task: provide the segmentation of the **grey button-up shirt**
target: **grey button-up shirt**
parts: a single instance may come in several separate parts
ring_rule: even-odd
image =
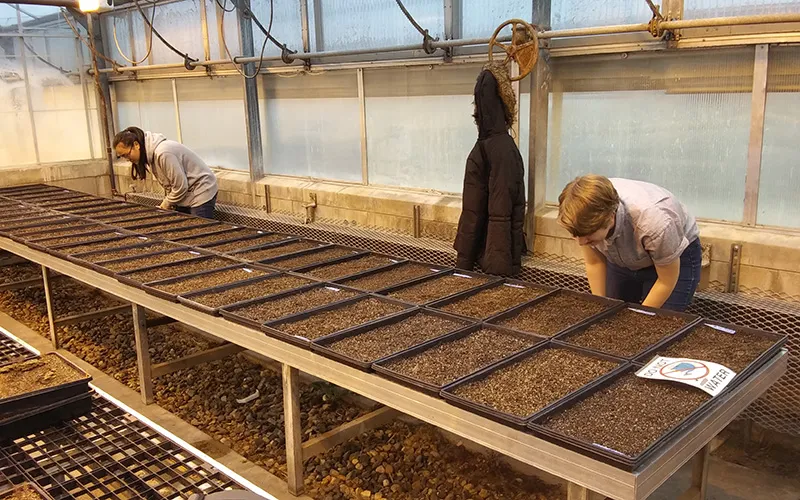
[[[620,198],[620,204],[617,210],[615,228],[613,234],[603,242],[593,247],[604,255],[608,261],[618,266],[634,270],[639,270],[655,265],[666,265],[679,258],[688,245],[700,236],[695,219],[672,193],[656,185],[639,181],[617,178],[610,179]]]

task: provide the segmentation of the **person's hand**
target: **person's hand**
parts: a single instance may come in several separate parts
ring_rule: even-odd
[[[172,209],[172,205],[166,200],[167,199],[163,200],[159,207],[160,209],[165,210],[170,210]]]

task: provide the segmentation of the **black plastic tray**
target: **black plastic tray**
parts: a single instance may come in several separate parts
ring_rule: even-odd
[[[201,228],[210,228],[216,226],[222,226],[221,222],[203,218],[184,215],[182,214],[179,218],[186,219],[195,219],[196,224],[185,226],[159,229],[151,232],[145,231],[154,228],[167,224],[171,224],[171,221],[167,222],[163,221],[159,222],[151,223],[140,226],[139,225],[127,228],[127,229],[136,230],[146,233],[154,237],[158,237],[162,234],[180,231],[186,231]],[[175,241],[175,237],[166,238]]]
[[[773,344],[765,351],[754,360],[744,369],[736,375],[726,388],[725,392],[732,390],[756,371],[766,362],[774,356],[785,344],[788,336],[717,321],[701,320],[690,328],[668,339],[659,345],[636,357],[634,364],[642,366],[651,360],[660,351],[692,334],[693,331],[703,326],[717,327],[738,332],[744,332],[767,339],[772,340]],[[704,360],[706,361],[715,362],[715,360]]]
[[[284,246],[291,243],[304,242],[310,242],[320,245],[310,249],[298,250],[277,256],[282,257],[295,256],[305,252],[316,250],[323,248],[328,248],[332,246],[332,244],[325,242],[311,239],[295,237],[290,239],[258,245],[244,249],[238,250],[234,252],[225,253],[233,258],[248,262],[264,263],[277,257],[259,260],[250,260],[239,254],[241,254],[252,251]]]
[[[328,287],[351,291],[358,295],[346,298],[329,303],[334,304],[366,295],[361,291],[339,285],[322,282],[313,282],[308,284],[292,289],[261,297],[254,298],[221,307],[218,311],[221,316],[230,321],[259,331],[265,323],[253,320],[237,313],[238,310],[244,308],[257,304],[265,302],[278,300],[292,295],[304,293],[317,288]],[[313,311],[323,306],[314,306],[306,311]],[[295,313],[285,316],[288,318],[300,313]],[[275,274],[286,274],[290,275],[294,273],[283,272]],[[270,320],[271,321],[280,321],[283,317]]]
[[[357,276],[337,279],[332,282],[350,287],[345,281],[350,281],[392,270],[393,268],[405,265],[421,265],[430,268],[432,273],[423,276],[395,283],[386,287],[374,290],[362,290],[366,293],[379,293],[386,289],[403,286],[422,278],[446,273],[453,270],[453,267],[440,266],[418,261],[409,260],[399,263],[390,265],[384,268],[365,271]]]
[[[268,259],[257,261],[260,263],[282,271],[292,271],[297,272],[297,270],[319,265],[326,265],[340,262],[349,258],[367,254],[366,250],[339,245],[327,245],[321,248],[316,248],[308,249]],[[296,258],[314,254],[330,250],[335,248],[339,248],[353,252],[344,256],[332,258],[309,265],[300,266],[289,268],[284,268],[278,267],[282,262]]]
[[[32,191],[47,189],[61,189],[57,187],[39,183],[29,184],[13,186],[5,187],[0,189],[0,195],[7,195],[17,193],[31,192]]]
[[[370,256],[382,257],[392,261],[385,264],[372,268],[366,270],[335,278],[335,281],[340,281],[348,279],[354,279],[371,272],[383,270],[399,264],[407,261],[406,260],[396,256],[375,252],[365,252],[343,257],[329,262],[319,263],[295,269],[294,272],[308,275],[315,279],[324,279],[315,277],[310,273],[317,269],[324,267],[362,258]]]
[[[353,303],[371,298],[375,298],[381,301],[396,304],[406,309],[412,309],[415,307],[404,302],[374,295],[362,295],[345,300],[328,304],[290,316],[272,321],[262,325],[261,330],[270,336],[296,345],[307,349],[311,349],[311,340],[298,337],[284,333],[278,328],[282,325],[299,321],[306,319],[314,315],[348,306]],[[405,312],[402,310],[363,324],[368,325],[380,320],[387,319]],[[323,337],[328,337],[339,332],[333,332]],[[354,325],[354,327],[363,325]]]
[[[85,372],[56,352],[41,355],[42,359],[49,357],[57,357],[68,366],[84,376],[79,380],[62,384],[57,386],[45,388],[6,398],[0,400],[0,414],[6,415],[38,407],[84,393],[88,391],[88,385],[92,378],[89,374]]]
[[[236,284],[253,279],[249,274],[256,270],[270,274],[272,270],[266,270],[257,266],[253,266],[236,262],[234,265],[219,268],[156,281],[145,283],[142,288],[148,293],[157,297],[174,302],[178,302],[178,294],[174,293],[166,292],[155,287],[170,284],[223,271],[238,269],[243,271],[242,279],[228,284]],[[203,289],[193,290],[191,292],[206,292],[216,287],[211,286]]]
[[[35,491],[42,499],[46,500],[50,500],[52,497],[49,495],[41,488],[32,481],[27,481],[1,493],[0,494],[0,500],[9,500],[15,494],[25,486],[26,486]],[[2,432],[0,429],[0,435],[2,437]],[[0,440],[3,438],[0,436]]]
[[[441,338],[474,326],[474,322],[460,317],[432,310],[417,308],[413,308],[388,317],[351,328],[311,341],[312,350],[332,359],[364,371],[371,371],[372,364],[398,353],[393,353],[384,357],[365,362],[342,353],[330,348],[331,344],[349,337],[357,336],[382,327],[404,321],[418,314],[423,314],[436,317],[444,318],[461,323],[459,327],[416,345],[414,345],[397,352],[402,352],[417,347],[427,346]]]
[[[298,237],[290,234],[275,232],[264,232],[264,234],[247,236],[238,239],[225,242],[215,242],[214,244],[204,245],[203,248],[221,255],[231,256],[236,252],[240,252],[249,251],[262,246],[288,242],[298,240]],[[234,241],[248,242],[252,240],[253,244],[236,249],[232,251],[222,251],[214,247],[216,247],[231,243]],[[265,243],[255,242],[263,237],[269,235],[276,235],[281,236],[284,238],[282,239]]]
[[[529,421],[553,408],[557,407],[571,395],[588,391],[596,385],[620,372],[625,367],[630,365],[625,360],[583,349],[572,346],[556,344],[548,340],[495,363],[473,374],[445,386],[439,394],[451,404],[499,422],[519,428],[524,428]],[[607,373],[589,382],[583,386],[527,416],[521,417],[500,411],[483,404],[472,401],[457,395],[453,391],[459,387],[485,378],[497,371],[549,348],[570,350],[589,357],[602,359],[616,363],[619,365]]]
[[[575,393],[562,400],[560,404],[542,412],[530,420],[527,427],[536,435],[556,444],[568,448],[622,469],[630,471],[634,471],[645,463],[668,442],[689,428],[718,402],[719,398],[710,397],[683,420],[670,430],[666,432],[638,455],[632,457],[603,446],[576,438],[545,427],[542,423],[549,417],[561,411],[569,408],[586,398],[610,385],[627,374],[634,373],[641,367],[629,364],[609,378],[603,379],[586,391]]]
[[[594,317],[592,321],[571,329],[565,331],[553,337],[556,342],[569,345],[629,360],[632,360],[659,347],[671,339],[691,329],[702,320],[696,315],[686,313],[648,307],[637,304],[626,304],[624,307],[609,311],[604,312],[599,315]],[[682,318],[686,320],[686,324],[674,331],[665,335],[655,343],[648,346],[631,356],[624,356],[570,343],[569,338],[593,326],[597,323],[622,312],[624,309],[628,309],[650,313],[654,316],[662,316]]]
[[[99,210],[107,209],[115,205],[117,205],[121,202],[112,201],[108,200],[96,200],[98,201],[88,202],[84,204],[79,204],[71,205],[65,209],[58,210],[61,212],[66,213],[71,213],[75,215],[80,215],[72,213],[74,212],[76,210],[80,210],[92,208],[96,208]]]
[[[91,411],[92,405],[92,391],[90,390],[85,393],[72,396],[65,399],[53,402],[6,417],[0,415],[0,441],[7,439],[13,439],[32,434],[65,421],[74,419]],[[0,500],[4,496],[0,494]],[[44,498],[51,498],[45,495]]]
[[[194,253],[194,256],[187,256],[186,260],[209,254],[191,248],[177,246],[174,248],[152,252],[147,252],[134,256],[94,262],[84,259],[85,256],[89,256],[95,254],[108,252],[108,250],[101,250],[66,256],[67,260],[105,275],[115,277],[118,273],[107,268],[106,264],[138,259],[145,257],[167,253],[185,251]],[[127,249],[140,247],[144,248],[157,240],[135,245],[120,247],[117,249]],[[145,268],[154,267],[153,264],[145,267],[131,270],[132,272],[141,270]]]
[[[174,238],[171,240],[173,241],[201,248],[207,247],[213,244],[222,244],[231,242],[246,238],[252,237],[254,232],[256,236],[262,236],[270,233],[264,230],[238,225],[221,224],[226,227],[201,235],[196,235]],[[221,234],[222,233],[231,233],[230,237],[210,243],[194,243],[190,240],[197,238]],[[240,235],[236,236],[232,233],[237,233],[244,230],[251,231],[251,234],[244,236]]]
[[[452,295],[446,298],[429,303],[428,307],[439,310],[448,305],[455,303],[492,288],[507,285],[517,286],[529,288],[534,288],[543,291],[543,295],[553,292],[556,288],[523,281],[505,278],[500,281],[491,282],[469,290]],[[519,304],[511,305],[504,310],[484,317],[478,318],[447,311],[442,311],[454,315],[477,320],[485,320],[503,313],[518,305],[530,302],[530,299]]]
[[[132,233],[127,233],[121,230],[114,230],[106,234],[98,234],[99,238],[95,239],[58,245],[50,247],[43,247],[43,251],[49,254],[65,259],[69,254],[67,250],[78,247],[100,243],[105,243],[133,237],[138,239],[143,242],[152,240],[150,238]],[[27,242],[28,245],[34,247],[31,243]]]
[[[502,278],[496,276],[473,272],[454,269],[448,271],[431,275],[425,276],[408,281],[403,284],[399,284],[374,292],[386,296],[392,293],[416,286],[417,285],[445,277],[450,275],[463,276],[471,278],[481,277],[487,280],[485,283],[477,284],[471,288],[442,297],[423,303],[419,304],[408,302],[415,305],[423,306],[447,299],[457,294],[476,289],[480,287],[485,287],[497,282],[502,281]]]
[[[49,215],[44,217],[40,217],[20,219],[18,224],[16,225],[4,227],[0,229],[0,233],[8,237],[13,239],[13,235],[12,231],[17,231],[23,229],[39,228],[40,227],[44,228],[51,224],[61,222],[72,222],[81,220],[79,218],[67,215],[54,214],[56,215]],[[7,221],[10,222],[16,219],[12,219]]]
[[[573,291],[565,289],[557,289],[552,292],[539,297],[514,307],[504,312],[491,317],[486,320],[487,323],[508,328],[515,329],[500,323],[515,316],[525,309],[535,305],[559,294],[575,296],[591,302],[595,302],[607,305],[607,309],[586,318],[572,325],[566,327],[560,331],[548,336],[537,332],[526,332],[552,338],[557,336],[566,331],[577,328],[583,325],[591,322],[601,315],[609,313],[610,311],[624,307],[625,303],[619,300],[596,296]],[[524,332],[525,331],[516,329],[518,331]]]
[[[24,200],[28,203],[34,204],[41,207],[50,207],[65,206],[78,203],[83,203],[95,198],[90,195],[75,193],[65,193],[56,195],[48,194],[42,195],[34,201],[30,199]]]
[[[96,220],[105,223],[114,225],[114,221],[122,220],[135,222],[136,221],[142,221],[142,224],[145,224],[147,219],[158,217],[170,216],[173,217],[180,217],[180,214],[159,210],[151,207],[141,206],[139,210],[135,212],[125,213],[121,215],[115,214],[109,214],[91,217],[92,220]]]
[[[99,217],[103,215],[103,213],[111,210],[115,212],[113,215],[122,215],[126,214],[137,213],[141,210],[141,206],[119,202],[113,205],[102,207],[82,209],[74,214],[91,219],[96,213]]]
[[[95,243],[117,239],[123,237],[131,236],[132,234],[126,234],[120,230],[112,228],[94,231],[84,233],[80,233],[81,236],[97,236],[97,238],[84,240],[79,242],[61,243],[51,246],[47,246],[47,241],[56,238],[43,238],[32,240],[26,240],[25,244],[31,248],[61,257],[66,254],[59,252],[60,249],[65,249],[71,247]]]
[[[66,230],[75,231],[75,234],[82,234],[82,232],[88,233],[94,231],[99,231],[106,229],[112,231],[116,229],[114,227],[106,226],[99,224],[99,223],[87,220],[84,224],[61,228],[54,228],[39,230],[39,226],[36,227],[37,232],[31,233],[19,234],[19,230],[17,229],[12,230],[7,236],[14,241],[24,244],[26,244],[30,241],[41,238],[44,234],[52,235],[54,231]]]
[[[386,357],[373,363],[372,370],[388,378],[393,379],[414,388],[438,397],[444,386],[456,384],[461,380],[491,365],[487,365],[474,372],[464,375],[442,385],[435,385],[392,370],[387,366],[396,360],[410,357],[443,344],[455,341],[468,336],[483,329],[501,332],[517,337],[528,338],[535,342],[532,346],[520,350],[494,362],[502,361],[549,340],[547,338],[532,334],[520,332],[496,326],[479,323],[464,329],[454,332],[425,343]]]

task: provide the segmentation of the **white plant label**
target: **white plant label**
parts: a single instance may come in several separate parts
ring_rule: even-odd
[[[736,334],[735,330],[716,325],[706,323],[705,326],[709,327],[722,332],[730,334]]]
[[[650,316],[654,316],[657,314],[656,313],[639,309],[633,308],[628,308],[630,311]]]
[[[190,254],[195,255],[200,255],[200,253],[195,251],[189,251]]]
[[[454,274],[452,275],[457,277],[471,279],[472,277],[470,276],[458,273],[452,273]]]
[[[635,374],[639,377],[648,379],[678,382],[698,388],[708,393],[713,397],[719,395],[727,386],[737,373],[722,365],[706,361],[682,358],[674,358],[657,356]]]
[[[504,286],[513,288],[522,289],[527,288],[521,285],[505,283]]]

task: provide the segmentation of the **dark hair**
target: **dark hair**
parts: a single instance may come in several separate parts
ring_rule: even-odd
[[[118,144],[123,144],[125,147],[132,148],[135,142],[139,143],[140,149],[139,159],[137,163],[132,163],[131,170],[131,177],[135,180],[140,179],[145,181],[147,174],[147,154],[145,146],[145,134],[143,130],[137,127],[129,127],[116,134],[114,138],[113,147],[116,148]]]

